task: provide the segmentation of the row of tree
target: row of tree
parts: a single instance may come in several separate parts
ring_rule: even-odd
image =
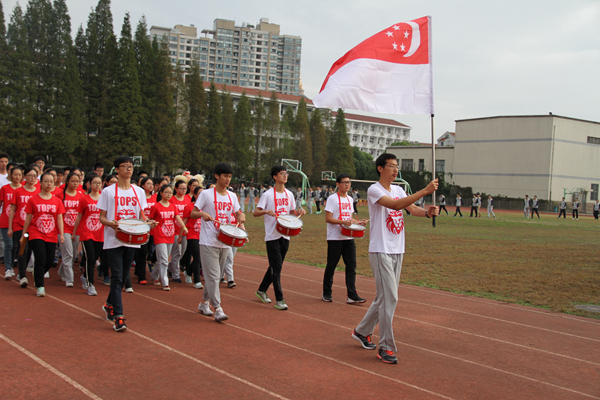
[[[222,161],[234,164],[237,179],[267,181],[270,167],[286,157],[303,162],[303,170],[313,182],[320,182],[321,172],[328,170],[360,176],[370,156],[353,151],[349,143],[344,115],[341,109],[334,120],[327,110],[314,110],[309,117],[305,100],[301,98],[296,113],[287,107],[282,118],[276,92],[267,99],[250,99],[244,94],[236,105],[226,87],[220,94],[213,82],[206,92],[197,62],[185,76],[180,69],[171,66],[166,44],[159,38],[149,38],[145,18],[141,19],[133,33],[129,14],[125,15],[119,38],[114,33],[110,0],[100,0],[89,16],[86,27],[80,26],[73,42],[66,0],[30,0],[24,12],[17,2],[7,27],[0,1],[0,136],[1,150],[10,154],[14,161],[27,162],[37,155],[47,156],[49,163],[57,165],[76,165],[87,168],[100,161],[110,165],[116,155],[142,156],[144,168],[155,174],[183,169],[210,174],[215,164]]]

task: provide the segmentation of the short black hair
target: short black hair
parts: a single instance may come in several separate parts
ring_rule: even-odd
[[[273,177],[279,174],[279,173],[283,171],[287,171],[287,169],[285,166],[281,165],[276,165],[271,168],[271,177],[274,179]]]
[[[385,168],[385,164],[386,166],[388,160],[397,160],[397,159],[396,155],[388,153],[383,153],[377,158],[375,163],[377,175],[380,176],[380,171],[379,173],[378,167],[380,167]]]
[[[65,172],[64,169],[60,168],[55,168],[56,173],[59,175],[64,175]]]
[[[114,167],[115,169],[119,168],[120,165],[124,163],[131,163],[133,166],[133,161],[131,158],[131,157],[123,155],[118,157],[114,160]]]
[[[0,158],[8,158],[6,159],[10,160],[10,158],[8,154],[4,153],[0,153]]]
[[[33,158],[33,161],[34,163],[40,160],[45,162],[46,161],[43,156],[37,156]]]
[[[104,169],[105,167],[103,163],[99,162],[95,164],[94,163],[93,170],[99,169],[97,168],[101,168]]]
[[[231,165],[227,163],[219,163],[215,166],[214,171],[215,176],[216,175],[227,174],[233,174],[233,169]]]
[[[341,183],[342,179],[346,178],[350,178],[350,175],[348,174],[342,173],[344,174],[341,174],[336,177],[336,181],[337,183]]]
[[[149,175],[148,174],[146,171],[142,170],[138,172],[138,177],[142,175],[143,174]]]

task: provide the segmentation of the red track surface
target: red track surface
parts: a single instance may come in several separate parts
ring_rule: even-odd
[[[394,323],[399,365],[387,365],[376,359],[376,352],[365,350],[350,336],[376,293],[373,278],[357,277],[358,292],[369,300],[364,306],[346,306],[343,273],[336,273],[333,304],[320,301],[323,269],[290,263],[284,265],[282,282],[289,311],[280,311],[260,302],[254,294],[268,263],[265,258],[238,253],[235,260],[236,289],[221,288],[224,309],[231,319],[221,324],[196,312],[202,293],[186,284],[172,283],[170,293],[153,286],[134,285],[135,294],[123,294],[128,331],[116,334],[101,309],[109,288],[99,284],[97,297],[90,297],[79,287],[65,289],[54,268],[46,282],[47,297],[37,298],[32,288],[21,289],[15,280],[0,283],[1,306],[0,321],[0,392],[3,399],[33,398],[39,396],[49,399],[198,398],[232,399],[243,398],[334,399],[365,398],[426,399],[600,399],[600,321],[417,287],[401,285]]]

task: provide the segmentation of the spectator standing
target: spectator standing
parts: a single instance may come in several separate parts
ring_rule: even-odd
[[[446,198],[443,194],[439,196],[440,216],[443,209],[445,211],[447,215],[449,215],[447,210],[446,207]]]
[[[534,211],[537,215],[539,220],[540,218],[538,210],[539,206],[539,200],[537,199],[537,195],[534,195],[531,211],[531,217],[533,220]]]
[[[579,203],[578,199],[575,199],[574,203],[573,201],[573,207],[572,212],[573,218],[571,219],[577,219],[578,221],[578,215]]]
[[[523,213],[524,211],[524,216],[527,220],[529,218],[530,204],[530,200],[528,196],[529,195],[526,195],[524,201],[524,206]]]
[[[478,215],[477,210],[477,198],[475,194],[474,193],[472,200],[470,216],[470,218],[473,217],[473,213],[475,213],[475,215],[476,219]]]
[[[490,218],[490,213],[495,219],[495,215],[493,211],[493,199],[491,195],[488,195],[487,210],[488,218]]]
[[[458,212],[458,214],[460,214],[461,219],[463,216],[461,212],[460,208],[462,205],[462,199],[460,195],[458,193],[456,196],[456,201],[455,203],[456,207],[456,211],[454,215],[455,218]]]
[[[600,204],[599,200],[596,200],[595,204],[594,202],[593,214],[595,219],[597,220],[599,219],[600,209]]]
[[[313,191],[311,186],[307,194],[307,205],[309,212],[309,214],[312,214],[312,205],[315,195]]]
[[[239,190],[240,206],[240,212],[245,212],[245,202],[247,194],[247,189],[246,189],[244,184],[242,183],[240,186]]]
[[[560,216],[563,215],[563,218],[566,219],[566,212],[567,204],[564,197],[562,197],[562,200],[560,204],[560,207],[559,216],[556,218],[560,219]]]
[[[315,192],[315,201],[316,207],[317,209],[316,214],[320,214],[321,213],[320,206],[322,198],[321,199],[322,193],[321,188],[317,186],[317,190]]]

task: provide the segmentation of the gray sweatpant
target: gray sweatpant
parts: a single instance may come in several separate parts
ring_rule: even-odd
[[[221,306],[220,290],[219,285],[220,280],[223,276],[228,254],[229,254],[229,247],[221,248],[203,245],[200,245],[200,255],[205,283],[203,293],[203,300],[211,303],[215,309]]]
[[[187,237],[184,236],[182,239],[182,243],[178,244],[179,235],[175,235],[173,244],[171,252],[171,260],[168,265],[168,270],[171,274],[172,279],[180,279],[181,270],[180,267],[180,261],[187,248]]]
[[[167,243],[161,243],[159,244],[155,244],[155,251],[157,260],[152,272],[151,276],[154,281],[161,281],[163,287],[169,286],[169,282],[167,270],[168,266],[169,255],[172,250],[173,244]]]
[[[224,269],[224,273],[227,281],[230,282],[230,281],[234,281],[234,277],[233,266],[234,258],[237,252],[237,248],[235,247],[230,247],[229,250],[226,262]]]
[[[402,266],[403,254],[369,253],[369,259],[375,280],[376,284],[376,296],[362,320],[356,328],[356,332],[364,336],[372,335],[376,326],[379,322],[379,345],[380,349],[397,351],[394,339],[393,330],[393,318],[398,300],[398,289]]]
[[[74,281],[73,262],[77,253],[79,245],[79,236],[75,236],[74,241],[72,234],[65,233],[64,235],[65,241],[61,245],[60,240],[60,235],[58,242],[60,249],[62,257],[62,261],[58,271],[59,276],[64,279],[65,282],[73,283]]]

